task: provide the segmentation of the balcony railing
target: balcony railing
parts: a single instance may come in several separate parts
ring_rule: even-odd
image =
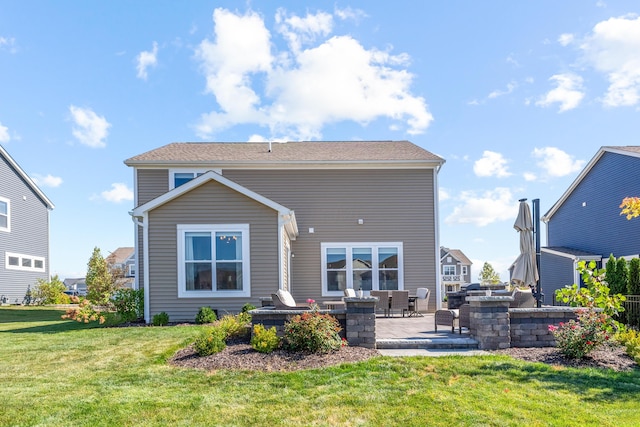
[[[463,280],[462,275],[442,275],[440,279],[444,282],[460,282]]]

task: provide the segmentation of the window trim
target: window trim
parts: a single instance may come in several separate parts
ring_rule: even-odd
[[[7,207],[7,215],[6,213],[7,221],[7,226],[5,227],[0,226],[0,231],[9,232],[11,232],[11,203],[9,199],[0,196],[0,202],[6,203]],[[0,215],[4,215],[5,214],[0,214]]]
[[[173,190],[175,188],[175,175],[178,173],[193,173],[193,179],[211,170],[221,175],[222,173],[222,169],[209,169],[203,168],[205,169],[183,168],[185,169],[179,168],[173,168],[169,170],[169,190]]]
[[[445,264],[444,266],[443,264],[443,275],[446,276],[457,275],[456,270],[457,270],[455,265],[449,265]],[[453,273],[447,273],[447,269],[449,268],[453,268]]]
[[[404,259],[402,242],[323,242],[321,245],[321,267],[322,297],[341,297],[345,295],[343,291],[328,291],[326,257],[327,249],[346,249],[346,288],[353,288],[353,249],[371,248],[372,252],[372,260],[376,260],[372,264],[372,290],[379,290],[379,281],[378,252],[380,248],[393,248],[397,249],[398,255],[398,290],[404,290],[404,269],[403,265]]]
[[[46,261],[44,257],[7,252],[5,254],[5,268],[8,270],[14,270],[36,272],[46,272]],[[18,265],[9,265],[9,259],[11,257],[18,258]],[[24,259],[30,261],[31,266],[27,267],[23,266]],[[42,262],[42,268],[35,267],[37,261]]]
[[[461,274],[465,276],[468,274],[468,267],[465,265],[461,267]]]
[[[250,259],[250,228],[249,224],[177,224],[177,265],[178,298],[226,298],[247,297],[251,297],[251,285],[250,272],[251,268]],[[212,291],[194,290],[186,290],[186,284],[185,234],[189,232],[210,232],[215,239],[215,232],[237,232],[241,233],[242,243],[242,274],[243,290],[216,290],[216,285],[212,283]],[[213,262],[215,265],[215,250],[212,252]]]

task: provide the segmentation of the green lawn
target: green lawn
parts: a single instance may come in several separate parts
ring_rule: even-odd
[[[423,358],[419,357],[401,358],[379,357],[363,363],[292,373],[265,373],[222,371],[212,373],[171,367],[165,360],[192,339],[201,328],[195,326],[134,328],[104,328],[59,319],[62,312],[44,308],[1,307],[0,315],[0,426],[71,426],[196,425],[246,426],[312,425],[495,426],[523,425],[538,426],[640,426],[640,372],[622,373],[588,369],[563,369],[515,360],[504,356]]]

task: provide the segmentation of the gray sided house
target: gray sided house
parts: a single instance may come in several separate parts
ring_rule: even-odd
[[[443,296],[448,292],[455,291],[459,291],[463,284],[467,284],[471,282],[471,267],[472,263],[466,255],[460,249],[452,249],[444,247],[440,247],[440,257],[442,278],[441,279]]]
[[[167,312],[172,320],[193,320],[200,306],[210,306],[223,312],[236,312],[247,302],[257,305],[279,289],[289,290],[298,302],[341,299],[345,288],[369,290],[430,288],[435,296],[430,302],[440,301],[437,190],[437,174],[445,160],[407,141],[370,142],[208,143],[173,143],[128,159],[124,163],[134,168],[135,208],[132,213],[136,228],[137,285],[145,290],[145,318],[148,322],[156,312]]]
[[[620,214],[620,203],[625,197],[640,196],[640,146],[606,147],[601,148],[562,196],[542,218],[547,226],[547,247],[541,248],[540,281],[546,304],[552,303],[555,290],[580,281],[576,268],[578,262],[594,260],[601,266],[601,261],[607,259],[611,253],[616,257],[637,257],[640,252],[640,219],[628,220]]]
[[[55,207],[52,203],[10,155],[0,145],[0,297],[4,296],[10,303],[21,303],[29,286],[33,286],[39,278],[49,280],[49,212]]]

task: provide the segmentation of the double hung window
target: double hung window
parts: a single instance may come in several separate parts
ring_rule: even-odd
[[[360,289],[364,291],[377,290],[394,290],[403,289],[402,274],[402,243],[322,243],[321,248],[323,261],[322,266],[322,276],[323,295],[330,296],[342,296],[345,288]]]
[[[10,205],[9,200],[2,197],[0,197],[0,231],[10,231]]]
[[[444,265],[443,267],[443,271],[444,275],[450,276],[451,275],[455,275],[456,273],[456,267],[453,265]]]
[[[218,225],[197,225],[178,225],[178,271],[179,297],[234,297],[250,295],[249,241],[249,224],[235,225],[224,224]]]

